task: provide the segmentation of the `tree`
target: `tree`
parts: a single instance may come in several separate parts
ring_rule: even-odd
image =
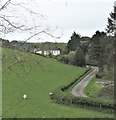
[[[28,41],[31,39],[35,39],[33,38],[36,37],[38,38],[41,34],[45,34],[54,38],[59,38],[59,36],[57,37],[52,34],[53,32],[53,30],[52,32],[48,26],[47,28],[47,24],[45,19],[44,16],[39,13],[34,11],[32,5],[32,3],[34,7],[38,7],[38,4],[35,4],[37,3],[31,0],[17,1],[19,0],[0,0],[0,34],[3,36],[7,35],[5,34],[10,34],[10,33],[14,34],[19,33],[23,37],[26,32],[25,39],[18,47],[17,49],[20,50],[26,43]],[[15,65],[15,61],[18,61],[18,56],[16,56],[14,50],[13,52],[13,48],[12,50],[16,59],[17,60],[13,61],[14,63],[13,65]],[[12,64],[7,67],[9,70],[9,66],[12,67],[12,65]],[[23,56],[23,53],[19,53],[22,54]],[[28,65],[30,65],[29,63]]]
[[[74,60],[74,64],[77,66],[81,66],[82,68],[85,64],[85,57],[83,51],[78,47],[76,50]]]
[[[110,79],[115,79],[113,78],[114,74],[113,76],[114,70],[114,61],[116,53],[114,52],[116,51],[114,45],[115,47],[115,42],[114,42],[116,39],[116,0],[114,3],[114,8],[113,12],[110,13],[110,17],[108,17],[108,24],[106,28],[107,33],[111,36],[107,38],[107,42],[106,45],[107,43],[106,51],[107,55],[106,53],[106,61],[108,62],[106,62],[108,74],[106,75],[110,76]]]
[[[77,48],[78,47],[80,46],[80,38],[81,38],[79,34],[76,34],[76,32],[74,32],[71,37],[67,45],[68,51],[75,51]]]
[[[88,37],[82,37],[80,43],[81,41],[80,45],[80,49],[81,48],[85,56],[87,54],[89,45],[90,43],[90,38]]]
[[[11,0],[1,0],[0,3],[1,4],[0,9],[0,32],[6,34],[13,32],[19,31],[18,32],[24,31],[22,32],[27,31],[29,31],[34,30],[37,26],[30,24],[30,25],[26,23],[27,19],[28,19],[26,15],[28,14],[28,18],[30,15],[31,17],[33,16],[37,16],[38,13],[36,13],[30,9],[25,6],[25,3],[20,2]],[[22,10],[24,15],[21,14],[21,12]],[[26,1],[27,2],[26,5],[27,5],[30,3]],[[25,19],[24,17],[25,15]]]
[[[115,35],[116,37],[116,29],[115,31],[116,27],[116,4],[115,6],[116,2],[116,0],[114,4],[114,8],[113,12],[110,13],[110,17],[108,17],[108,24],[106,29],[107,33],[112,35],[113,37]]]
[[[106,34],[107,33],[97,31],[96,32],[92,37],[91,42],[90,55],[92,59],[96,61],[99,68],[99,71],[102,72],[103,72],[103,67],[105,63],[105,50],[106,46],[105,42],[107,37]]]
[[[10,34],[8,33],[13,33],[13,34],[17,33],[24,36],[24,33],[26,33],[27,39],[26,37],[23,44],[22,42],[22,46],[24,44],[31,39],[35,37],[37,37],[36,39],[40,38],[36,36],[40,36],[41,34],[45,34],[54,38],[60,38],[58,35],[57,37],[53,35],[53,31],[49,28],[51,27],[46,27],[48,26],[46,22],[45,17],[41,14],[37,12],[33,9],[33,5],[36,8],[38,8],[38,3],[37,5],[36,1],[28,0],[21,1],[9,0],[1,0],[0,3],[0,29],[1,35]]]
[[[67,55],[69,60],[69,64],[75,65],[75,51],[70,51],[68,55]]]

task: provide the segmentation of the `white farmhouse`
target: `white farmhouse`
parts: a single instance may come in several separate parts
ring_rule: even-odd
[[[50,50],[50,53],[55,56],[59,55],[60,54],[60,50],[56,49],[52,50]]]
[[[60,50],[58,49],[50,49],[40,50],[34,49],[34,53],[41,54],[46,55],[44,56],[49,56],[51,54],[55,56],[60,55]]]
[[[42,54],[42,50],[39,50],[34,53]]]

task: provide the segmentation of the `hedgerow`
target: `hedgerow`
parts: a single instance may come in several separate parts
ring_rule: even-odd
[[[55,90],[54,90],[52,95],[50,95],[50,98],[54,101],[59,104],[75,105],[82,106],[92,108],[99,110],[102,109],[100,110],[105,110],[109,112],[110,110],[110,112],[114,112],[114,110],[116,107],[116,105],[113,103],[112,102],[110,103],[106,101],[101,101],[95,98],[85,97],[77,97],[71,94],[68,93],[70,92],[67,92],[69,89],[70,88],[76,84],[80,81],[88,74],[93,70],[90,67],[87,71],[74,80],[68,84],[59,88]]]

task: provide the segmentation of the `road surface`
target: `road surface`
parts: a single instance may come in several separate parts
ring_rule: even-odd
[[[92,81],[92,79],[96,74],[99,70],[98,69],[97,67],[92,67],[94,70],[90,73],[84,78],[83,77],[83,81],[82,79],[72,90],[71,93],[76,96],[84,97],[88,97],[84,94],[84,90],[86,86],[87,86],[90,81],[91,79]]]

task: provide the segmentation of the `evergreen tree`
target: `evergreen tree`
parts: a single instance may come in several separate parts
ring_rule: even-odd
[[[114,54],[115,56],[114,49],[114,42],[115,38],[111,37],[107,37],[107,39],[105,41],[106,48],[105,49],[105,61],[104,59],[105,63],[105,67],[106,66],[105,70],[106,78],[108,79],[112,79],[113,81],[114,71]]]
[[[111,79],[113,79],[114,67],[114,61],[116,53],[114,52],[116,51],[114,46],[115,46],[116,41],[115,43],[114,41],[116,40],[116,0],[114,3],[114,8],[113,12],[110,13],[110,17],[108,19],[108,24],[106,29],[107,33],[113,35],[107,38],[107,43],[104,43],[107,45],[106,50],[106,61],[108,62],[106,62],[108,73],[108,77],[109,75]]]
[[[82,37],[81,40],[80,48],[81,48],[85,56],[87,54],[90,42],[90,38],[88,37]]]
[[[91,58],[95,60],[96,61],[99,68],[100,72],[103,72],[103,67],[105,63],[105,49],[106,47],[105,40],[107,36],[106,37],[106,33],[97,31],[96,32],[92,37],[91,42],[91,50],[90,54]]]
[[[85,57],[83,51],[78,47],[76,50],[74,60],[74,65],[83,67],[85,64]]]
[[[114,9],[113,12],[110,13],[110,17],[108,17],[108,24],[106,29],[107,33],[113,35],[114,36],[115,35],[116,37],[116,30],[115,32],[116,28],[116,6],[114,5]],[[113,3],[116,4],[116,0],[115,3]]]
[[[71,37],[71,38],[68,43],[67,45],[68,51],[75,51],[77,48],[78,47],[80,46],[80,39],[81,39],[79,34],[76,34],[76,32],[74,32]]]

